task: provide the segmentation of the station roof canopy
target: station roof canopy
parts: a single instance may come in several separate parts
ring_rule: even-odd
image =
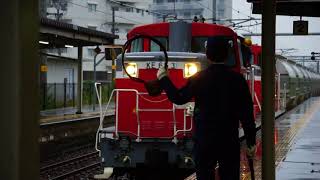
[[[275,2],[277,2],[276,6],[277,10],[276,11],[277,15],[300,16],[319,17],[320,17],[320,11],[319,13],[320,7],[320,0],[278,0]],[[256,14],[261,14],[262,12],[262,8],[261,3],[262,5],[262,0],[247,0],[247,2],[253,3],[253,13]]]
[[[87,28],[79,26],[58,21],[50,19],[44,18],[40,18],[40,30],[39,41],[41,41],[40,45],[40,49],[45,48],[62,48],[68,45],[76,47],[81,46],[109,45],[114,43],[114,39],[118,39],[118,36],[112,34],[94,30]]]

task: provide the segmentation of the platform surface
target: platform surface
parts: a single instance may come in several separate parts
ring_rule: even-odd
[[[92,106],[85,106],[82,108],[82,112],[81,114],[77,114],[77,108],[73,107],[60,108],[42,111],[40,113],[40,124],[46,123],[50,123],[66,121],[73,120],[81,119],[85,119],[99,117],[100,110],[99,105],[96,105],[94,111]],[[110,106],[106,115],[113,115],[115,110],[114,111],[115,104],[110,102]],[[102,107],[104,111],[107,105],[103,105]]]
[[[281,162],[278,165],[276,173],[276,179],[282,180],[296,180],[300,179],[310,180],[320,179],[320,98],[313,98],[314,104],[308,111],[307,113],[303,115],[305,119],[302,120],[305,121],[300,130],[288,152]]]

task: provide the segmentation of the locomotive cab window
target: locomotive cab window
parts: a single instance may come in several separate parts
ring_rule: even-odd
[[[143,52],[143,39],[141,38],[139,39],[134,40],[131,44],[130,51],[131,52]]]
[[[231,67],[236,65],[235,52],[234,44],[232,40],[230,38],[229,42],[228,55],[228,57],[225,63],[226,65]]]
[[[207,40],[208,40],[208,37],[194,37],[192,38],[191,47],[191,51],[195,53],[206,53],[206,49],[205,45]],[[230,36],[228,52],[228,57],[225,63],[225,64],[229,66],[233,66],[236,65],[235,56],[235,49],[233,43],[233,41]],[[226,38],[228,38],[227,36]]]
[[[208,39],[208,37],[193,37],[191,41],[191,51],[195,53],[205,53],[205,43]]]
[[[242,58],[243,66],[247,67],[251,65],[250,64],[254,63],[253,62],[253,58],[250,48],[243,44],[241,44],[241,50]]]
[[[152,41],[151,40],[150,47],[150,51],[152,52],[156,52],[160,51],[160,49],[159,45]],[[158,39],[163,46],[164,44],[164,48],[165,46],[167,51],[168,49],[168,39],[164,37],[156,37],[157,41]]]

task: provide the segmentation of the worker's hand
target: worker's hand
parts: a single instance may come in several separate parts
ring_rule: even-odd
[[[255,145],[247,147],[247,156],[249,159],[253,159],[255,156],[256,150],[256,146]]]
[[[159,80],[166,76],[168,76],[168,74],[167,69],[163,66],[161,67],[160,67],[157,73],[157,79]]]

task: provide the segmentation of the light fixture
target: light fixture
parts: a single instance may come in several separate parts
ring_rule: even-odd
[[[69,45],[65,45],[66,48],[73,48],[75,46]]]
[[[39,41],[40,44],[44,44],[48,45],[49,43],[50,42],[43,41]]]

